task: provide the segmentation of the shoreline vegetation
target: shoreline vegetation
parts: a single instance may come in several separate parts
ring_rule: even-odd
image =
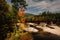
[[[30,14],[31,15],[26,15],[26,22],[31,22],[40,24],[38,23],[43,22],[44,22],[48,24],[54,23],[55,24],[60,25],[60,13],[54,13],[47,11],[49,12],[43,12],[38,15],[34,15]]]

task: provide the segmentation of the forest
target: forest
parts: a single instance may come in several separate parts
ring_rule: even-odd
[[[35,15],[31,14],[27,15],[29,17],[26,17],[26,21],[29,22],[37,22],[37,23],[41,22],[45,22],[49,23],[52,22],[58,25],[60,25],[60,13],[54,13],[47,11],[48,12],[45,11],[39,14],[40,15]]]

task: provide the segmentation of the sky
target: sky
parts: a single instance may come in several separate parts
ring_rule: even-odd
[[[56,12],[60,12],[60,0],[26,0],[27,4],[28,4],[27,9],[25,12],[28,13],[36,14],[37,15],[42,12],[45,11]],[[8,0],[7,0],[8,2],[10,1]]]

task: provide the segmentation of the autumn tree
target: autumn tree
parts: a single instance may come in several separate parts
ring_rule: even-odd
[[[25,6],[26,2],[23,0],[12,0],[10,1],[14,4],[10,6],[10,4],[5,1],[7,0],[0,0],[0,39],[3,40],[7,37],[7,33],[10,32],[14,31],[13,30],[13,25],[16,19],[17,18],[15,13],[17,13],[18,8],[19,10],[19,5],[23,5],[24,9],[26,5]],[[14,7],[11,7],[12,6]],[[11,10],[10,11],[10,9],[11,9]]]

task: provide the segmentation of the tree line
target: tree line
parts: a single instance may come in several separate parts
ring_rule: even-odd
[[[29,16],[27,20],[26,18],[26,21],[30,22],[28,21],[33,22],[39,22],[37,23],[41,22],[45,22],[49,23],[52,22],[58,24],[60,24],[60,13],[54,13],[47,11],[49,12],[44,11],[46,12],[43,12],[38,15]]]

